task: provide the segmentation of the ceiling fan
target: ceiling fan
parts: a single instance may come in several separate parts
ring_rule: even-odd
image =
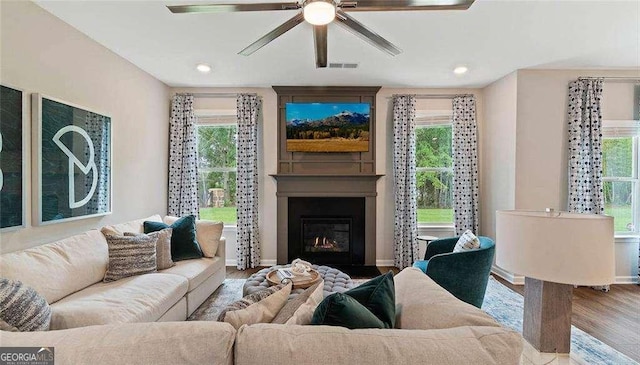
[[[316,63],[316,68],[323,68],[327,66],[327,25],[334,21],[359,36],[381,50],[395,56],[402,52],[399,48],[347,14],[347,12],[378,11],[446,10],[467,10],[475,0],[359,0],[355,1],[339,0],[301,0],[295,2],[281,3],[252,3],[183,5],[167,6],[172,13],[205,13],[228,12],[293,10],[302,9],[298,14],[245,48],[239,54],[249,56],[258,50],[304,21],[306,21],[314,26],[314,32]]]

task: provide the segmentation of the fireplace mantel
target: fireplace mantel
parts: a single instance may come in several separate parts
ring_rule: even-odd
[[[377,180],[384,175],[362,174],[343,175],[337,174],[273,174],[271,175],[277,182],[277,237],[278,242],[277,251],[277,258],[278,264],[288,263],[288,236],[289,224],[288,220],[289,198],[314,197],[365,197],[365,247],[364,264],[374,266],[376,257],[376,212]]]

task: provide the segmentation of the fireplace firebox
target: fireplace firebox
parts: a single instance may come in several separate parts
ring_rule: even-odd
[[[289,215],[288,224],[289,261],[299,257],[312,262],[324,264],[359,265],[364,265],[365,198],[339,198],[305,197],[303,198],[290,198],[288,210]]]

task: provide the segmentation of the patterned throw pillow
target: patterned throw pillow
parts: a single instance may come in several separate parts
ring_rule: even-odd
[[[292,287],[291,283],[284,285],[282,284],[268,288],[246,296],[240,300],[229,305],[219,314],[218,321],[230,323],[234,328],[239,329],[243,324],[269,323],[273,320],[286,303]]]
[[[4,330],[33,331],[44,331],[49,330],[51,315],[51,309],[45,298],[43,297],[33,289],[24,285],[19,281],[0,278],[0,323],[4,322],[0,327]]]
[[[159,238],[147,235],[124,236],[105,234],[108,246],[109,256],[109,260],[108,267],[103,280],[105,282],[115,281],[123,278],[157,271],[156,254],[156,243]]]
[[[460,237],[457,242],[454,248],[453,252],[460,252],[472,250],[480,248],[480,242],[477,236],[474,235],[471,230],[466,230]]]
[[[323,295],[324,281],[322,280],[300,293],[299,295],[288,301],[271,323],[293,325],[306,325],[310,324],[314,311],[323,299]]]
[[[163,270],[175,266],[171,256],[171,244],[172,228],[167,228],[162,230],[148,234],[148,236],[157,237],[156,248],[156,254],[157,270]],[[131,232],[125,232],[124,235],[127,236],[133,236],[144,235],[146,234]]]

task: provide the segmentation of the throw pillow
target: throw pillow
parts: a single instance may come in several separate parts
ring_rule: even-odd
[[[480,248],[480,242],[477,236],[474,235],[471,230],[466,230],[459,238],[454,248],[453,252],[462,252],[476,249]]]
[[[215,256],[221,239],[224,226],[224,222],[218,222],[203,220],[196,220],[196,238],[202,250],[204,257],[214,258]],[[180,218],[169,216],[165,216],[163,220],[166,224],[172,224]]]
[[[171,244],[172,228],[168,228],[155,232],[147,234],[152,237],[157,237],[156,246],[156,256],[157,270],[163,270],[175,266],[171,256]],[[144,234],[132,232],[125,232],[124,235],[127,236],[131,236],[144,235]]]
[[[157,271],[156,254],[156,244],[158,237],[143,235],[128,236],[105,234],[108,246],[109,260],[107,269],[103,281],[108,282],[115,281],[126,277],[148,273]]]
[[[32,288],[24,285],[19,281],[0,278],[0,323],[5,322],[1,327],[4,330],[33,331],[44,331],[49,330],[51,318],[51,309],[45,298],[43,297]]]
[[[288,301],[271,323],[293,325],[306,325],[310,324],[314,311],[323,299],[323,294],[324,282],[322,280],[307,289],[294,298]]]
[[[346,298],[332,294],[323,300],[314,313],[311,324],[337,325],[352,328],[395,328],[395,289],[392,271],[363,283],[357,287],[342,293]],[[378,320],[373,321],[371,315]],[[369,314],[362,313],[365,309]]]
[[[195,216],[190,215],[178,219],[172,224],[170,226],[162,222],[144,221],[144,233],[149,233],[161,230],[167,228],[172,228],[173,230],[171,240],[171,252],[172,260],[175,261],[186,260],[204,257],[202,251],[196,237],[195,220]]]
[[[374,328],[386,328],[385,324],[370,311],[356,300],[350,296],[342,293],[335,293],[330,295],[322,301],[315,311],[311,321],[311,325],[325,325],[345,327],[351,329]]]
[[[240,300],[229,305],[219,315],[218,321],[230,323],[235,329],[239,329],[243,324],[267,323],[271,322],[286,303],[292,287],[291,282],[290,284],[273,286],[255,293],[246,296]]]

